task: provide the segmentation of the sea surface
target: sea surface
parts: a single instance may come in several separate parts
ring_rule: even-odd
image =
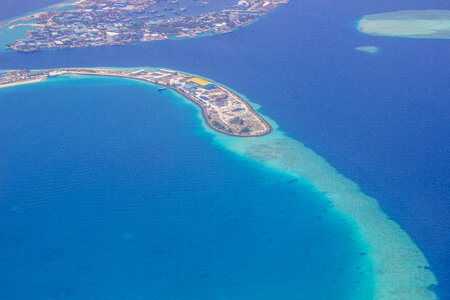
[[[1,131],[2,195],[0,269],[0,295],[2,299],[51,299],[56,298],[105,299],[296,299],[303,296],[312,299],[328,299],[332,295],[344,300],[350,296],[370,297],[372,290],[371,268],[364,244],[358,242],[358,235],[345,217],[334,212],[329,202],[305,183],[243,159],[212,142],[212,134],[205,132],[197,108],[170,92],[158,92],[157,87],[130,80],[105,78],[58,78],[46,82],[1,90]]]
[[[234,154],[219,146],[202,125],[195,108],[170,93],[158,93],[153,87],[127,80],[109,79],[59,80],[0,90],[0,147],[1,184],[0,195],[1,251],[0,294],[6,299],[73,297],[140,298],[151,296],[173,299],[181,298],[286,299],[329,299],[368,298],[371,292],[370,263],[364,260],[364,242],[350,240],[356,234],[344,217],[334,211],[324,196],[302,181],[291,182],[291,177]],[[450,127],[448,41],[371,37],[355,30],[355,23],[362,15],[404,9],[450,9],[444,1],[295,1],[253,24],[227,35],[204,38],[113,47],[61,50],[26,54],[10,52],[0,53],[0,69],[84,66],[162,66],[206,76],[233,88],[261,106],[260,111],[277,121],[281,130],[321,155],[341,173],[359,184],[366,194],[377,199],[382,209],[405,230],[426,256],[439,283],[434,289],[442,300],[450,297],[449,227]],[[41,4],[28,0],[1,0],[0,18],[5,19],[39,8]],[[360,53],[353,48],[368,45],[380,47],[378,54]]]

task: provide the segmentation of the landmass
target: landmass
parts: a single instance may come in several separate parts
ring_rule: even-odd
[[[162,12],[151,8],[161,0],[126,0],[122,1],[110,0],[80,0],[76,2],[63,4],[71,9],[63,10],[46,10],[32,14],[0,24],[0,28],[12,29],[19,26],[33,26],[33,29],[27,30],[26,37],[12,41],[6,45],[8,49],[24,52],[30,52],[54,48],[72,48],[109,45],[121,45],[138,42],[146,42],[182,38],[193,38],[208,35],[228,33],[238,28],[249,24],[272,11],[282,4],[288,3],[290,0],[242,0],[233,6],[220,11],[204,13],[195,17],[182,15],[186,11],[185,7],[177,9],[165,7]],[[176,17],[165,17],[168,12]],[[178,3],[178,0],[174,0],[170,3]]]
[[[44,80],[50,77],[65,75],[80,75],[120,77],[134,79],[151,83],[159,86],[158,90],[162,91],[166,89],[171,89],[182,95],[193,102],[201,108],[203,117],[211,128],[222,133],[229,135],[243,137],[255,137],[265,135],[271,131],[271,127],[261,116],[257,114],[247,102],[227,88],[205,79],[177,71],[165,69],[156,69],[144,68],[136,70],[113,68],[109,69],[103,68],[59,68],[61,69],[38,70],[22,70],[0,71],[0,88],[16,85],[20,85]]]
[[[370,35],[398,37],[417,38],[450,39],[450,10],[405,10],[399,11],[368,15],[364,16],[358,23],[357,27],[359,31]]]

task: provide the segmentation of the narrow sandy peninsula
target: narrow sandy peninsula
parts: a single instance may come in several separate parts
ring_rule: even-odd
[[[144,68],[136,70],[113,68],[108,69],[104,68],[63,68],[59,69],[39,70],[15,70],[0,72],[0,88],[24,84],[41,81],[51,77],[66,75],[77,75],[100,76],[120,77],[133,79],[143,81],[160,86],[158,90],[162,91],[166,89],[170,89],[175,91],[193,102],[201,108],[203,116],[210,127],[219,132],[229,135],[241,137],[255,137],[265,135],[271,131],[271,126],[259,115],[255,112],[249,104],[240,97],[228,89],[218,84],[203,78],[180,72],[166,69],[156,69]]]

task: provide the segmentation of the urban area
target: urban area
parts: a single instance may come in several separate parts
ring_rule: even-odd
[[[241,0],[231,7],[220,11],[203,13],[198,16],[191,16],[185,15],[187,8],[183,7],[179,8],[165,7],[161,10],[155,10],[152,6],[156,4],[160,5],[163,0],[126,0],[122,1],[106,0],[81,0],[72,4],[68,10],[58,11],[57,9],[38,12],[0,25],[9,29],[21,26],[32,26],[33,29],[28,30],[25,37],[8,43],[7,48],[23,52],[29,52],[53,48],[71,48],[108,45],[121,45],[138,42],[146,42],[170,39],[187,38],[193,38],[208,35],[228,33],[242,26],[246,25],[271,12],[279,6],[290,1],[288,0]],[[180,0],[173,0],[169,3],[178,3]],[[209,2],[203,2],[205,6]]]

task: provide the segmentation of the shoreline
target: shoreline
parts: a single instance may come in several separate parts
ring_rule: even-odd
[[[247,124],[249,116],[255,118],[259,124],[263,129],[256,132],[249,131],[248,125],[244,126],[247,131],[242,130],[237,132],[231,129],[233,127],[229,121],[228,125],[222,118],[219,111],[218,118],[214,119],[208,111],[207,107],[211,106],[211,104],[206,105],[199,102],[198,97],[193,94],[189,94],[182,87],[174,86],[169,82],[161,82],[149,79],[142,76],[134,76],[132,72],[125,68],[113,68],[109,69],[99,68],[60,68],[62,69],[34,70],[42,72],[41,77],[37,78],[22,79],[16,80],[11,83],[2,84],[0,81],[0,88],[5,87],[37,82],[42,81],[50,77],[55,77],[63,75],[74,76],[88,76],[111,77],[123,78],[132,80],[136,80],[157,86],[163,87],[173,91],[192,102],[201,110],[203,118],[208,127],[215,131],[219,132],[225,135],[236,137],[258,137],[266,135],[272,132],[272,128],[268,122],[255,111],[251,105],[247,103],[244,99],[220,84],[213,81],[216,85],[219,92],[226,92],[229,97],[237,100],[246,108],[237,108],[248,114],[247,119],[241,119],[243,123]],[[205,77],[198,77],[195,75],[182,72],[169,70],[171,72],[189,77],[200,78],[207,81]],[[115,73],[107,73],[107,71],[130,72],[129,74]],[[234,116],[239,119],[240,114],[236,113]],[[217,114],[213,107],[212,113]],[[164,70],[168,71],[168,69],[160,69],[156,71]],[[228,115],[227,112],[221,115]],[[216,121],[216,126],[212,125]],[[252,124],[251,119],[249,124]]]
[[[17,81],[9,83],[4,84],[0,84],[0,89],[3,88],[11,87],[16,86],[24,85],[34,83],[45,81],[48,78],[46,77],[42,77],[42,78],[26,80],[22,81]]]
[[[228,136],[245,138],[260,137],[258,136],[239,136],[233,135],[223,131],[218,130],[211,125],[208,121],[208,119],[204,111],[200,105],[196,102],[191,100],[187,95],[183,94],[176,90],[170,87],[166,87],[169,89],[173,91],[182,96],[182,97],[187,99],[194,104],[199,108],[200,108],[203,119],[206,120],[205,124],[210,128],[215,131],[217,131],[223,134]],[[248,104],[244,99],[244,105],[246,105],[248,109],[254,113],[256,117],[262,121],[262,122],[266,123],[269,129],[268,130],[264,135],[270,134],[273,130],[272,126],[266,121],[252,108],[250,104]],[[143,81],[147,83],[149,82],[145,81]],[[204,78],[206,77],[201,77]]]
[[[81,0],[65,0],[56,4],[52,4],[45,6],[46,7],[36,9],[7,19],[1,20],[0,21],[0,29],[10,24],[21,20],[26,19],[31,16],[34,16],[44,12],[49,11],[53,8],[68,6],[79,2]]]

